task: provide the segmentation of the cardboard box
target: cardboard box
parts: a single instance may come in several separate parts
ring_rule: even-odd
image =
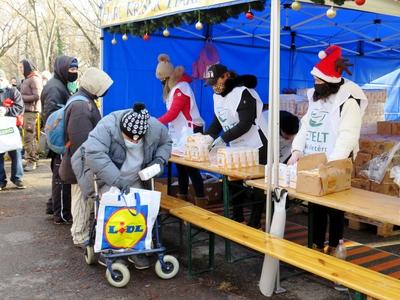
[[[372,155],[368,153],[360,152],[359,153],[358,151],[357,156],[355,160],[355,163],[354,163],[356,167],[360,167],[362,166],[372,159]]]
[[[361,189],[366,190],[370,190],[371,186],[371,182],[367,179],[359,178],[353,178],[351,184],[352,187]]]
[[[332,193],[338,192],[343,190],[350,189],[351,185],[352,162],[351,159],[346,159],[328,162],[325,153],[319,153],[317,154],[309,155],[302,158],[298,161],[297,170],[297,177],[296,192],[317,196],[321,196]]]
[[[371,191],[374,192],[389,195],[398,197],[399,195],[399,188],[396,184],[390,183],[383,183],[379,184],[372,182],[371,185]]]
[[[377,133],[381,135],[391,135],[392,133],[392,122],[384,121],[381,121],[377,122]]]
[[[391,134],[394,135],[399,136],[400,134],[400,122],[391,122]]]

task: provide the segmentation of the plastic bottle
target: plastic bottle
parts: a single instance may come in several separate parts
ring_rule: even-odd
[[[347,255],[347,251],[345,246],[344,245],[344,240],[342,239],[338,241],[340,242],[339,243],[336,249],[335,253],[335,257],[339,258],[340,259],[346,260]]]

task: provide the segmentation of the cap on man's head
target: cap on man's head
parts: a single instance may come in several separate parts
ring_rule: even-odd
[[[228,71],[227,67],[221,64],[215,64],[211,66],[210,66],[207,71],[205,75],[206,83],[206,85],[211,86],[216,84],[218,79],[219,78],[223,76]]]
[[[4,71],[5,70],[0,69],[0,79],[6,79],[6,75]]]
[[[77,58],[73,58],[71,62],[69,67],[72,68],[78,68],[78,62]]]

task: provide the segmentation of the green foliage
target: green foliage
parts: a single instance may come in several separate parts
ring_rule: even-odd
[[[151,34],[158,30],[162,30],[166,28],[170,28],[177,27],[183,24],[194,24],[200,20],[204,24],[214,24],[221,23],[230,18],[238,18],[239,15],[248,11],[249,11],[249,5],[252,11],[263,11],[265,7],[265,0],[261,0],[249,3],[217,8],[206,10],[186,12],[160,18],[152,19],[144,21],[125,24],[108,28],[107,30],[112,33],[119,33],[123,34],[125,33],[138,36],[142,36],[147,33]]]

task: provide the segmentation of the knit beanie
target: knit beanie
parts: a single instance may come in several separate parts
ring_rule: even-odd
[[[144,104],[140,103],[135,103],[132,110],[126,113],[122,118],[120,124],[120,128],[122,132],[130,138],[134,140],[138,140],[144,136],[149,126],[148,121],[150,117],[149,113]]]
[[[78,68],[78,62],[77,58],[73,58],[70,64],[69,68],[75,68],[73,67]]]
[[[165,79],[170,77],[174,70],[174,68],[170,60],[169,56],[166,54],[160,54],[158,57],[158,64],[156,70],[156,78],[160,80],[165,80]]]

